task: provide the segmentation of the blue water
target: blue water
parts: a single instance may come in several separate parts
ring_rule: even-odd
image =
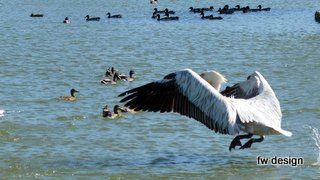
[[[14,1],[0,1],[0,75],[0,109],[5,111],[0,117],[0,176],[4,178],[31,177],[55,177],[66,178],[70,177],[154,178],[180,177],[185,178],[270,178],[319,178],[319,138],[317,134],[320,124],[320,96],[317,89],[320,85],[319,58],[320,24],[314,21],[314,12],[320,9],[320,2],[295,0],[289,1],[249,1],[239,4],[253,7],[259,4],[273,9],[269,12],[225,15],[221,21],[202,21],[199,16],[188,12],[190,6],[201,7],[213,5],[216,9],[227,4],[231,6],[238,4],[238,1],[191,1],[159,0],[158,6],[150,5],[147,0],[129,1],[74,1]],[[255,145],[249,150],[228,151],[228,145],[234,137],[216,134],[194,120],[174,114],[141,113],[125,115],[121,118],[113,120],[101,117],[102,108],[107,104],[113,107],[120,99],[116,96],[126,90],[161,78],[165,75],[183,68],[190,68],[199,73],[208,70],[216,70],[225,75],[229,86],[244,79],[255,70],[259,71],[267,78],[280,100],[283,115],[282,127],[292,132],[293,136],[289,138],[284,136],[267,136],[264,142]],[[106,69],[112,66],[127,74],[131,68],[136,72],[137,80],[131,83],[122,82],[113,87],[100,84]],[[304,165],[296,167],[284,166],[256,166],[256,156],[288,156],[304,158]],[[154,7],[174,9],[180,18],[179,22],[159,22],[150,18]],[[58,96],[67,95],[72,87],[80,91],[77,102],[65,102],[60,100]],[[107,20],[106,12],[123,14],[123,19]],[[101,22],[85,22],[84,18],[87,14],[101,17]],[[46,14],[43,18],[29,18],[30,12]],[[71,19],[71,24],[62,24],[63,19],[67,16]]]

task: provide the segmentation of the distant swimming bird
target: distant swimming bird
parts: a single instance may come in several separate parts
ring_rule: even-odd
[[[113,77],[114,75],[117,71],[114,67],[111,67],[111,70],[110,67],[106,70],[105,76],[108,77]]]
[[[253,9],[249,8],[251,12],[255,12],[262,11],[258,8],[259,9]],[[248,7],[249,7],[249,6],[248,5]]]
[[[201,13],[202,12],[202,8],[197,8],[189,7],[190,12],[197,13]]]
[[[201,14],[201,19],[205,19],[214,20],[219,20],[223,19],[223,18],[219,16],[217,17],[212,16],[214,15],[205,16],[203,11],[202,13],[201,11],[200,16]]]
[[[155,81],[127,91],[118,96],[126,96],[119,102],[126,102],[125,106],[136,111],[143,110],[141,111],[166,112],[176,112],[180,114],[194,119],[202,123],[210,129],[223,134],[236,135],[242,132],[248,133],[245,135],[239,135],[234,138],[229,147],[230,151],[237,146],[241,146],[240,149],[250,148],[253,143],[264,141],[265,135],[280,134],[291,137],[292,133],[281,128],[281,113],[280,104],[274,92],[265,78],[257,71],[250,75],[246,81],[238,83],[233,86],[228,88],[221,93],[196,73],[190,69],[187,69],[166,75],[162,80]],[[246,138],[250,138],[243,146],[240,140]],[[261,138],[251,138],[254,135],[258,135]]]
[[[118,112],[122,110],[121,109],[119,105],[115,105],[112,113],[108,108],[108,105],[106,105],[103,109],[102,115],[104,116],[102,117],[107,117],[111,119],[113,119],[119,117],[120,117],[120,112]]]
[[[210,8],[197,8],[189,7],[189,11],[195,13],[201,13],[203,11],[213,11],[214,7],[212,6],[208,7]]]
[[[157,18],[157,13],[155,12],[154,11],[152,17],[153,19]]]
[[[61,96],[60,98],[66,101],[75,101],[76,99],[75,93],[76,93],[80,92],[74,89],[71,89],[70,92],[71,96]]]
[[[66,17],[63,22],[64,23],[68,24],[71,23],[71,22],[68,17]]]
[[[234,10],[233,9],[229,9],[229,6],[227,5],[225,5],[223,9],[219,8],[217,12],[219,12],[221,14],[233,14],[234,12]]]
[[[315,14],[315,21],[320,22],[320,11],[316,11]]]
[[[5,110],[0,110],[0,117],[3,117],[5,112]]]
[[[270,8],[262,8],[262,6],[260,5],[258,5],[258,10],[261,11],[270,11],[272,9]]]
[[[100,81],[102,85],[103,84],[110,84],[114,85],[117,84],[117,80],[121,80],[121,78],[119,76],[118,72],[114,72],[116,73],[112,76],[112,79],[106,78]]]
[[[168,21],[175,20],[179,20],[179,17],[175,16],[176,17],[167,17],[169,16],[161,18],[160,19],[160,15],[158,13],[157,16],[157,20],[160,21]]]
[[[157,4],[158,1],[156,0],[150,0],[150,4]]]
[[[244,7],[241,8],[240,5],[236,5],[235,8],[231,8],[235,11],[242,11],[246,8]]]
[[[123,80],[131,82],[132,81],[136,78],[134,76],[132,76],[136,73],[132,70],[129,71],[129,76],[128,76],[124,74],[120,74],[119,77]]]
[[[170,14],[174,14],[176,13],[172,10],[169,11],[167,7],[164,11],[164,13]]]
[[[247,13],[252,11],[251,10],[249,6],[247,6],[243,8],[243,13]]]
[[[91,17],[88,15],[85,16],[87,22],[88,21],[100,21],[100,17]]]
[[[122,15],[119,14],[115,15],[110,16],[112,15],[108,12],[106,15],[109,17],[107,18],[122,18]]]
[[[37,14],[31,13],[30,17],[43,17],[45,15],[41,14]]]
[[[201,8],[202,11],[213,11],[214,7],[212,6],[208,7],[210,8]]]

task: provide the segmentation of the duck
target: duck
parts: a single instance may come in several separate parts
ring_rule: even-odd
[[[157,20],[160,21],[168,21],[175,20],[179,20],[179,17],[175,16],[176,17],[166,17],[160,18],[160,16],[161,15],[157,14]]]
[[[100,17],[91,17],[91,19],[89,15],[87,15],[85,17],[87,22],[88,21],[100,21]]]
[[[43,17],[45,15],[41,14],[37,14],[31,13],[30,17]]]
[[[240,7],[240,5],[236,5],[235,8],[228,8],[231,9],[234,11],[243,11],[244,8],[245,10],[245,7]]]
[[[201,10],[206,11],[213,11],[214,7],[212,6],[208,7],[210,8],[201,8]]]
[[[165,13],[165,10],[159,10],[156,8],[154,8],[154,12],[157,13]]]
[[[76,99],[75,93],[79,93],[80,92],[74,89],[71,89],[70,92],[71,96],[61,96],[60,98],[66,101],[75,101]]]
[[[262,8],[261,4],[260,6],[259,4],[258,7],[259,11],[270,11],[272,9],[270,8]]]
[[[233,9],[229,9],[229,7],[230,6],[226,5],[221,9],[220,7],[219,10],[216,12],[219,12],[221,14],[233,14],[234,12],[234,10]]]
[[[101,84],[110,84],[114,85],[117,84],[117,80],[121,80],[121,78],[119,76],[118,72],[114,72],[116,73],[112,76],[112,79],[106,78],[100,81]]]
[[[176,13],[172,10],[168,10],[168,9],[167,7],[164,11],[164,13],[170,14],[174,14]]]
[[[202,9],[203,8],[197,8],[189,7],[190,12],[197,13],[201,13]]]
[[[316,11],[315,14],[315,21],[320,23],[320,11]]]
[[[150,4],[157,4],[158,1],[156,0],[150,0]]]
[[[117,71],[114,67],[111,67],[111,70],[109,67],[106,71],[105,76],[108,77],[113,77],[114,75]]]
[[[0,117],[3,117],[5,113],[5,110],[0,110]]]
[[[201,19],[208,19],[212,17],[213,17],[213,15],[205,16],[203,11],[199,14],[201,15]]]
[[[109,17],[107,18],[122,18],[122,15],[120,14],[110,16],[112,15],[108,12],[106,15]]]
[[[244,12],[242,13],[246,13],[251,12],[251,10],[249,6],[245,6],[247,7],[244,7],[242,11]]]
[[[68,17],[66,17],[63,22],[63,23],[67,24],[71,23],[71,22]]]
[[[201,19],[217,20],[219,20],[223,19],[223,18],[219,16],[217,17],[212,16],[214,15],[204,16],[204,14],[202,11],[201,14],[202,15]]]
[[[156,17],[157,19],[157,13],[155,12],[153,12],[153,14],[151,18],[155,19]]]
[[[133,76],[135,73],[133,70],[130,70],[129,73],[129,77],[124,74],[120,74],[119,77],[123,80],[131,82],[132,81],[136,78]]]
[[[257,12],[261,10],[258,9],[253,9],[249,8],[251,12]],[[248,5],[247,7],[249,7]]]
[[[119,111],[122,111],[119,105],[115,105],[112,113],[108,108],[108,105],[106,105],[103,109],[102,116],[105,117],[112,119],[120,117],[121,115]]]

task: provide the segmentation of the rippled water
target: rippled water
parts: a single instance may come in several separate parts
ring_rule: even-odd
[[[301,1],[247,1],[246,5],[254,6],[260,4],[273,8],[270,12],[226,15],[222,21],[205,21],[187,11],[189,6],[208,6],[221,7],[225,4],[236,5],[238,1],[191,1],[159,0],[157,7],[174,9],[181,20],[177,22],[158,22],[150,18],[153,7],[147,0],[131,1],[73,1],[0,1],[0,73],[0,109],[5,111],[0,119],[0,173],[3,178],[22,177],[121,177],[128,178],[173,177],[198,178],[203,177],[282,178],[320,177],[318,159],[319,150],[313,138],[313,131],[308,127],[319,128],[320,109],[319,105],[320,99],[317,88],[320,87],[319,58],[320,24],[314,21],[314,11],[320,8],[320,2],[311,0]],[[119,101],[118,94],[128,89],[162,77],[167,74],[183,68],[191,68],[198,72],[211,69],[218,70],[229,79],[228,86],[245,78],[255,70],[260,71],[270,82],[280,100],[283,114],[282,127],[294,133],[291,138],[280,136],[268,136],[263,143],[256,144],[249,150],[228,151],[229,144],[233,137],[216,134],[195,121],[175,114],[140,113],[113,120],[101,118],[102,107],[106,104],[112,106]],[[99,83],[108,66],[114,66],[124,73],[132,69],[136,71],[138,79],[131,83],[121,83],[115,86],[106,86]],[[276,156],[295,156],[304,158],[304,165],[293,168],[289,166],[256,166],[256,156]],[[68,94],[72,87],[80,91],[77,102],[63,102],[57,97]],[[107,11],[124,15],[122,20],[109,20],[104,16]],[[88,14],[94,16],[101,16],[101,22],[84,22],[84,16]],[[31,12],[45,13],[45,17],[36,19],[28,17]],[[69,17],[72,23],[67,25],[61,23],[65,16]]]

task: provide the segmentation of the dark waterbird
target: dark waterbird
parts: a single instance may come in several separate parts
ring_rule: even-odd
[[[203,11],[213,11],[214,7],[212,6],[208,7],[210,8],[197,8],[189,7],[190,12],[197,13],[201,13]]]
[[[320,24],[320,11],[316,11],[315,14],[315,21],[319,22]]]
[[[201,11],[201,19],[205,19],[214,20],[219,20],[223,19],[223,18],[219,16],[217,17],[212,16],[214,15],[205,16],[203,11],[202,13]]]
[[[108,105],[104,105],[106,106],[103,108],[102,116],[105,117],[112,119],[119,117],[120,117],[121,113],[120,115],[120,112],[126,112],[125,110],[118,105],[115,105],[113,111],[113,112],[108,109]]]
[[[176,17],[167,17],[169,16],[161,18],[159,14],[157,14],[157,20],[160,21],[166,21],[179,20],[179,17],[175,16]]]
[[[109,17],[107,18],[122,18],[122,15],[118,14],[116,15],[112,15],[108,12],[106,15]]]
[[[91,17],[88,15],[85,16],[87,22],[88,21],[100,21],[100,17]]]
[[[261,4],[260,6],[259,4],[258,7],[259,11],[270,11],[272,9],[270,8],[262,8]]]
[[[234,12],[234,10],[233,9],[229,9],[229,6],[227,5],[225,5],[224,8],[221,9],[220,7],[217,12],[219,12],[221,14],[233,14]]]
[[[80,92],[74,89],[71,89],[70,92],[70,96],[61,96],[60,98],[66,101],[76,101],[76,98],[75,93],[76,93]]]
[[[71,23],[71,22],[68,17],[64,17],[66,18],[63,20],[63,23],[67,24]]]
[[[31,13],[30,17],[43,17],[45,15],[41,14],[37,14]]]

